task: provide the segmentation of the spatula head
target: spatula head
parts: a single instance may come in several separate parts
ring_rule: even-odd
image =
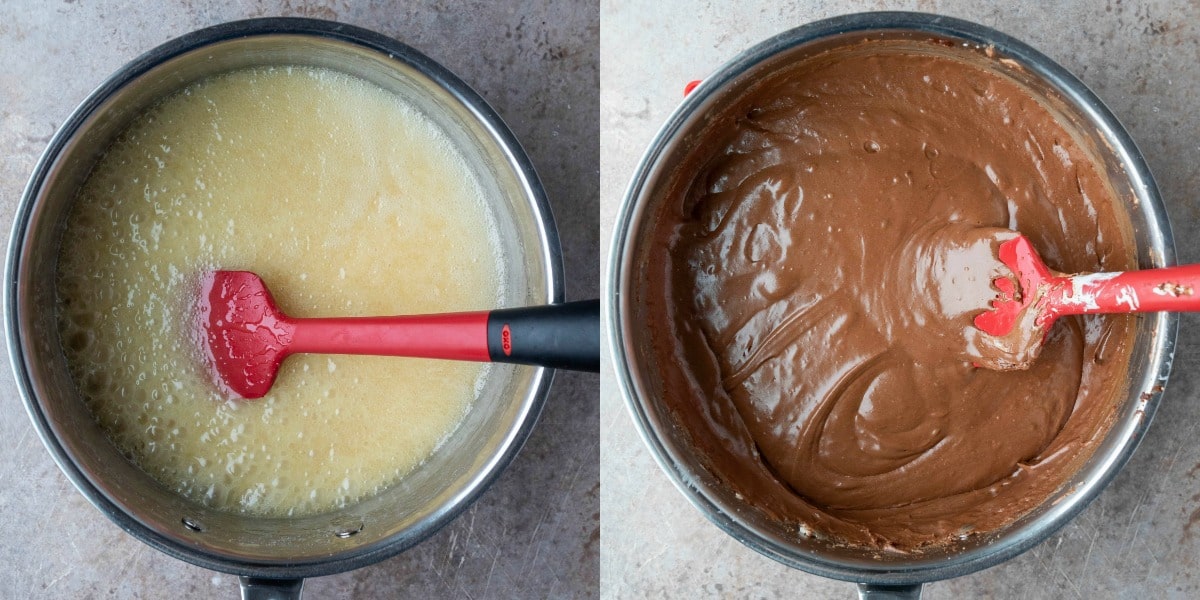
[[[204,277],[198,308],[198,318],[204,347],[217,382],[224,391],[246,399],[261,398],[270,390],[293,337],[294,326],[277,308],[264,282],[254,273],[242,271],[215,271]]]
[[[1002,337],[1012,332],[1014,326],[1028,310],[1039,311],[1038,304],[1049,281],[1053,278],[1053,274],[1043,262],[1026,236],[1019,235],[1000,244],[998,254],[1000,261],[1010,269],[1016,281],[1006,277],[996,278],[993,282],[998,291],[997,298],[992,301],[992,309],[975,316],[974,323],[979,329],[993,336]],[[1034,321],[1039,328],[1045,328],[1048,324],[1045,317],[1039,314]]]

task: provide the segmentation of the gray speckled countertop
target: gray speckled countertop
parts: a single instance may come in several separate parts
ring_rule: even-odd
[[[49,2],[16,0],[0,3],[0,222],[7,231],[26,180],[48,140],[78,102],[112,72],[146,50],[186,32],[225,21],[258,16],[302,16],[338,20],[393,36],[445,65],[476,89],[503,117],[530,154],[551,199],[563,243],[568,300],[597,296],[598,215],[598,7],[593,3],[556,2],[527,6],[504,2],[301,2],[279,1]],[[598,377],[589,374],[559,373],[538,427],[514,462],[487,493],[450,525],[410,551],[364,569],[306,581],[305,596],[311,598],[489,598],[596,597],[599,593],[599,488]],[[201,569],[163,555],[122,532],[76,492],[54,464],[33,430],[7,367],[0,370],[0,435],[5,451],[0,463],[0,598],[237,598],[237,578]]]
[[[563,242],[570,300],[597,295],[597,255],[604,264],[616,209],[638,157],[681,98],[682,84],[702,77],[744,48],[792,26],[846,12],[887,9],[923,10],[967,18],[1015,35],[1067,67],[1098,93],[1131,132],[1155,173],[1173,223],[1180,262],[1200,262],[1197,125],[1200,121],[1200,5],[1182,1],[1068,0],[1052,4],[1023,0],[991,5],[944,1],[870,2],[845,0],[704,2],[560,1],[529,3],[431,1],[396,4],[368,2],[88,2],[18,2],[0,2],[0,222],[8,224],[37,155],[77,102],[110,73],[145,50],[182,33],[216,23],[250,16],[297,15],[336,19],[396,37],[446,65],[478,90],[501,113],[532,156],[555,208]],[[850,598],[854,587],[790,570],[745,548],[705,520],[670,484],[640,443],[606,365],[599,379],[590,375],[560,373],[538,428],[515,462],[486,494],[450,526],[403,555],[357,571],[307,581],[307,597],[554,598]],[[1172,379],[1150,433],[1132,460],[1104,493],[1069,525],[1029,552],[999,567],[926,586],[926,597],[1074,598],[1197,597],[1200,593],[1200,392],[1196,392],[1198,319],[1184,316]],[[168,558],[120,531],[76,493],[45,452],[29,424],[8,369],[0,369],[0,433],[6,452],[0,468],[0,598],[235,598],[236,579]]]
[[[1171,218],[1180,262],[1200,262],[1200,201],[1197,196],[1200,152],[1200,4],[1182,1],[1079,0],[978,3],[943,1],[873,2],[849,0],[700,2],[601,1],[601,212],[602,264],[606,264],[616,210],[635,165],[658,128],[680,101],[683,84],[703,77],[742,50],[778,32],[816,19],[865,10],[919,10],[970,19],[1017,37],[1071,70],[1099,95],[1131,132],[1154,172]],[[1196,316],[1184,315],[1173,374],[1153,426],[1132,460],[1097,500],[1067,526],[1030,551],[1002,565],[975,574],[925,586],[925,598],[1200,598],[1200,393],[1196,389],[1200,330]],[[605,365],[601,381],[602,510],[601,573],[605,598],[851,598],[854,587],[789,569],[747,549],[707,521],[675,490],[644,448],[616,390],[612,369]]]

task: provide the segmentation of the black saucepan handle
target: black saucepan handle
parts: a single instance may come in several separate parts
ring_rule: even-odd
[[[566,303],[495,310],[490,312],[487,325],[488,349],[491,360],[497,362],[537,365],[560,369],[599,372],[599,299]]]

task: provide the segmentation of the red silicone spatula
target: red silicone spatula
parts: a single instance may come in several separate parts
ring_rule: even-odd
[[[1200,310],[1200,298],[1194,293],[1200,286],[1200,265],[1188,265],[1136,271],[1064,275],[1052,272],[1043,262],[1027,238],[1019,235],[1000,244],[998,251],[999,259],[1011,270],[1019,285],[1019,291],[1010,278],[1001,277],[992,281],[1000,293],[992,303],[993,309],[975,316],[974,323],[979,329],[994,336],[1002,337],[1011,333],[1015,324],[1033,310],[1033,326],[1043,332],[1047,332],[1058,317],[1076,314],[1115,313]],[[1040,343],[1041,335],[1035,338]]]
[[[204,338],[204,345],[219,383],[233,393],[246,399],[261,398],[271,389],[283,359],[294,353],[362,354],[543,365],[548,367],[599,372],[599,300],[475,312],[406,316],[296,319],[280,312],[261,277],[246,271],[215,271],[204,279],[199,305],[198,324]]]

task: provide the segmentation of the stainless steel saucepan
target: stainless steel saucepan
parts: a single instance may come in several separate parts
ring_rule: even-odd
[[[8,253],[4,294],[7,339],[17,382],[38,433],[60,467],[88,500],[126,531],[167,554],[207,568],[240,575],[245,597],[299,597],[303,577],[324,575],[364,566],[404,551],[446,524],[482,493],[514,457],[534,425],[546,397],[553,371],[525,366],[495,366],[462,424],[426,462],[395,486],[373,497],[330,513],[298,518],[259,518],[213,510],[172,493],[122,457],[93,420],[68,373],[56,326],[55,267],[65,218],[93,165],[118,134],[150,106],[202,78],[240,68],[276,65],[319,66],[363,78],[410,101],[447,133],[479,180],[500,233],[509,273],[506,307],[562,302],[563,288],[560,245],[547,199],[528,157],[500,118],[479,95],[446,69],[402,43],[361,28],[311,19],[269,18],[228,23],[197,31],[169,42],[134,60],[108,79],[79,106],[53,138],[36,167],[19,206]]]
[[[639,322],[638,272],[650,250],[648,232],[674,173],[696,149],[704,128],[748,87],[822,51],[879,40],[941,40],[950,52],[986,53],[1062,119],[1096,157],[1131,222],[1140,268],[1161,267],[1175,262],[1171,228],[1150,171],[1130,137],[1101,101],[1069,72],[1020,41],[978,24],[929,14],[884,12],[846,15],[802,26],[773,37],[734,58],[702,82],[683,102],[657,134],[635,172],[615,223],[606,299],[610,338],[617,380],[634,421],[655,459],[687,499],[721,529],[755,550],[782,563],[815,574],[858,583],[863,597],[918,597],[923,582],[959,576],[993,566],[1032,547],[1066,523],[1096,497],[1129,458],[1148,427],[1170,370],[1178,321],[1174,314],[1150,314],[1140,319],[1126,391],[1106,437],[1066,484],[1036,509],[995,534],[978,536],[951,550],[908,556],[879,556],[798,534],[731,490],[707,455],[689,440],[691,435],[663,401],[663,367],[647,357],[647,334]]]

